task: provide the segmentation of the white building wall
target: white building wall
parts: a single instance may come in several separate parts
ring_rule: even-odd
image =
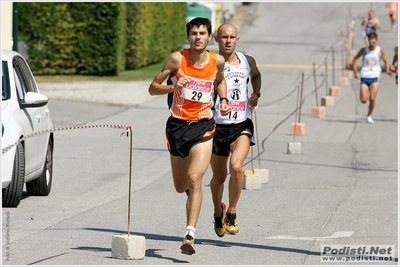
[[[13,3],[11,2],[1,2],[1,48],[7,50],[12,50],[12,16],[13,12],[12,7],[13,9]]]

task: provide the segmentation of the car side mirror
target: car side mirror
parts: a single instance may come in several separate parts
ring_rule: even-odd
[[[34,108],[41,107],[47,104],[48,102],[48,97],[42,94],[33,92],[28,92],[25,94],[24,101],[24,102],[20,104],[21,108]]]

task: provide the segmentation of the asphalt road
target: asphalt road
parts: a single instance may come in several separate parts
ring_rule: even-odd
[[[196,254],[189,256],[181,254],[179,249],[185,227],[185,194],[178,194],[174,191],[164,133],[165,122],[169,115],[164,96],[152,97],[147,94],[148,82],[107,85],[98,90],[101,84],[39,85],[43,93],[49,96],[52,119],[55,127],[66,127],[79,125],[124,125],[133,127],[131,234],[145,236],[146,254],[143,260],[119,260],[111,258],[111,241],[113,235],[127,233],[129,161],[129,138],[120,135],[121,129],[104,128],[60,131],[55,133],[54,174],[51,194],[47,197],[29,197],[25,195],[18,208],[2,208],[2,265],[171,265],[180,264],[203,265],[313,265],[328,264],[321,261],[321,247],[331,245],[349,246],[395,245],[395,262],[372,262],[377,265],[398,264],[398,91],[393,77],[383,73],[372,125],[365,122],[368,107],[359,103],[359,84],[354,78],[345,86],[340,86],[340,95],[334,98],[334,106],[326,108],[325,118],[311,118],[311,109],[322,96],[326,96],[323,65],[326,58],[332,66],[331,47],[336,50],[335,72],[328,70],[329,87],[333,84],[334,73],[336,86],[341,73],[340,51],[345,38],[339,34],[346,32],[345,21],[352,14],[356,20],[354,47],[357,51],[363,46],[360,21],[372,7],[382,24],[378,43],[386,52],[389,62],[393,57],[393,49],[397,44],[398,34],[390,31],[388,9],[384,3],[310,3],[251,3],[241,19],[239,50],[244,51],[256,59],[263,77],[262,96],[257,113],[258,140],[261,156],[253,161],[250,153],[244,169],[264,168],[269,170],[269,182],[257,190],[243,190],[238,207],[240,235],[218,238],[213,231],[213,210],[209,185],[210,169],[203,178],[204,201],[196,231]],[[291,136],[289,127],[295,120],[297,93],[296,88],[303,72],[305,77],[301,120],[306,126],[306,134],[302,136]],[[294,141],[301,143],[301,155],[287,154],[287,144]],[[314,86],[311,67],[314,62],[317,68],[318,99],[313,92]],[[256,145],[253,149],[254,156],[259,153]]]

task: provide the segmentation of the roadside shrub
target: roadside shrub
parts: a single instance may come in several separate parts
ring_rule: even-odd
[[[19,2],[19,34],[28,46],[29,63],[35,75],[75,74],[88,75],[117,75],[125,69],[136,69],[165,60],[169,53],[181,49],[184,42],[187,7],[187,3],[150,2],[28,2]]]
[[[32,70],[35,74],[79,74],[102,75],[116,75],[125,68],[126,55],[125,51],[126,45],[126,3],[86,2],[52,3],[20,2],[19,7],[20,18],[19,29],[22,37],[29,47],[28,53]]]
[[[184,42],[185,34],[186,16],[187,10],[186,3],[153,2],[134,2],[128,3],[127,22],[127,56],[126,69],[137,69],[155,63],[162,61],[172,52],[181,49]]]

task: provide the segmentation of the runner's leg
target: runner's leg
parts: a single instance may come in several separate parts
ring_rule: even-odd
[[[236,207],[242,190],[244,178],[243,173],[243,164],[248,154],[250,147],[251,138],[245,135],[240,135],[231,145],[231,150],[232,152],[230,160],[230,169],[229,192],[229,204],[228,213],[236,213]]]
[[[376,83],[371,84],[369,88],[370,93],[369,102],[370,100],[368,115],[371,115],[374,109],[376,103],[376,99],[378,91],[379,86],[379,82],[374,82]]]

